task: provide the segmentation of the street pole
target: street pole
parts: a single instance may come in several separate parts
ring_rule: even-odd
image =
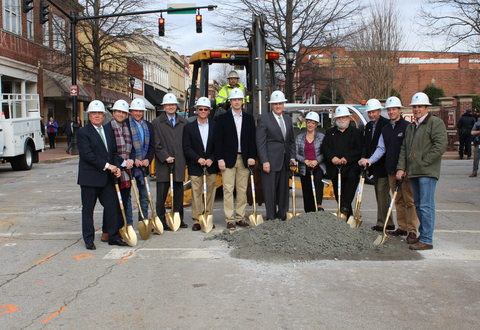
[[[286,29],[285,44],[286,48],[285,52],[286,62],[286,84],[285,89],[286,95],[288,102],[293,103],[293,96],[292,69],[291,69],[293,62],[293,58],[291,58],[292,42],[292,24],[293,26],[292,19],[292,0],[287,0],[286,5]]]
[[[71,65],[72,81],[72,85],[77,85],[77,65],[76,58],[77,60],[76,39],[76,29],[77,19],[76,12],[72,11],[71,10],[70,28],[71,52]],[[80,126],[78,122],[77,123],[78,111],[77,95],[79,92],[77,88],[77,93],[72,96],[72,115],[74,119],[73,128],[73,132],[71,146],[71,155],[78,155],[79,153],[77,144],[76,133]]]

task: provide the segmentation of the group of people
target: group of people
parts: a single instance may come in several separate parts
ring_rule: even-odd
[[[191,122],[176,113],[178,102],[174,94],[165,94],[162,105],[165,111],[150,123],[143,118],[146,108],[142,99],[134,99],[130,105],[122,100],[116,102],[111,110],[113,117],[107,125],[102,126],[106,111],[102,101],[91,101],[87,111],[90,123],[78,131],[78,145],[80,157],[78,182],[81,186],[83,236],[87,249],[94,249],[93,209],[97,198],[104,207],[104,216],[102,240],[112,245],[127,245],[117,234],[123,224],[112,180],[119,180],[128,225],[133,224],[130,194],[131,178],[136,179],[143,216],[148,214],[148,167],[155,156],[157,195],[156,211],[166,231],[170,230],[165,218],[165,203],[172,175],[174,194],[171,211],[179,213],[181,221],[180,228],[189,228],[184,221],[183,202],[183,184],[187,167],[192,187],[192,231],[200,231],[199,214],[212,215],[217,173],[222,172],[224,213],[227,229],[250,226],[245,216],[249,173],[256,165],[261,174],[261,184],[266,210],[266,220],[286,220],[289,203],[288,179],[295,168],[301,178],[305,212],[322,211],[323,178],[328,176],[333,182],[335,195],[341,211],[347,217],[352,215],[352,204],[362,167],[373,171],[378,208],[377,223],[372,230],[382,230],[388,209],[390,192],[399,180],[403,181],[396,200],[398,229],[389,218],[387,228],[391,235],[406,236],[412,250],[433,248],[432,239],[435,216],[434,193],[440,170],[440,159],[446,147],[446,131],[442,120],[428,114],[429,106],[428,96],[422,93],[415,94],[411,102],[416,123],[410,124],[401,117],[402,102],[396,97],[389,98],[386,103],[390,120],[381,116],[381,103],[374,98],[366,104],[369,120],[364,133],[350,124],[350,113],[347,107],[339,106],[334,113],[335,125],[323,134],[316,131],[320,117],[313,111],[305,115],[305,131],[294,138],[292,118],[284,113],[285,95],[280,91],[274,91],[270,97],[271,111],[260,116],[256,125],[254,117],[244,111],[245,94],[243,89],[233,87],[227,94],[229,109],[214,120],[210,120],[211,102],[207,97],[200,97],[195,105],[197,118]],[[203,204],[204,179],[208,198]],[[341,201],[338,197],[339,173],[341,182]],[[139,213],[139,221],[144,220]]]

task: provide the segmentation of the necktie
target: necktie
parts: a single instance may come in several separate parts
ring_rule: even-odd
[[[285,139],[286,131],[285,125],[283,119],[283,118],[279,116],[278,118],[280,129],[281,127],[282,134]]]
[[[170,121],[173,128],[174,125],[174,119],[172,118],[170,118]]]
[[[106,148],[107,148],[107,144],[102,132],[103,127],[98,127],[97,130]]]

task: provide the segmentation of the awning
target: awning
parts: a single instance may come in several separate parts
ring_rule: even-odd
[[[151,105],[153,104],[149,102],[143,95],[135,94],[134,93],[134,98],[138,98],[143,100],[145,103],[145,107],[149,110],[155,110],[155,106]]]
[[[43,84],[44,97],[63,98],[71,98],[70,94],[71,78],[65,75],[54,72],[47,70],[43,70],[44,75]],[[77,98],[78,101],[91,101],[92,99],[84,86],[78,83],[78,90],[79,92]]]
[[[146,99],[150,101],[153,105],[161,105],[162,102],[163,104],[163,97],[167,93],[159,89],[155,89],[153,86],[145,84],[145,95]]]

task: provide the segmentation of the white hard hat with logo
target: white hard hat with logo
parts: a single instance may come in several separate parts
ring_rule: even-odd
[[[163,101],[161,105],[174,104],[178,104],[178,102],[176,96],[172,93],[168,93],[163,97]]]
[[[236,78],[238,79],[240,78],[237,72],[235,71],[231,71],[228,76],[228,79],[232,78]]]
[[[429,98],[425,93],[421,92],[419,92],[413,95],[410,105],[425,105],[429,106],[432,104],[429,102]]]
[[[228,98],[229,100],[234,99],[245,99],[244,94],[242,90],[238,88],[234,88],[230,93]]]
[[[95,112],[99,112],[106,113],[105,107],[103,103],[104,102],[102,102],[98,100],[95,100],[91,101],[86,112],[87,113]]]
[[[318,124],[320,120],[319,119],[319,115],[315,112],[310,112],[306,115],[305,120],[311,120],[317,122]]]
[[[129,113],[129,105],[127,101],[123,100],[117,100],[114,105],[111,109],[112,110],[116,110],[124,112]]]
[[[348,108],[349,107],[343,106],[345,105],[341,105],[337,107],[334,112],[334,118],[344,117],[346,116],[350,116],[350,112]]]
[[[383,107],[382,106],[379,100],[375,99],[371,99],[366,102],[366,107],[365,111],[367,112],[375,110],[379,110]]]
[[[283,92],[276,90],[278,91],[275,91],[271,94],[269,103],[282,103],[287,102],[287,100]]]
[[[132,101],[130,106],[130,110],[136,110],[147,111],[144,100],[137,98]]]
[[[399,108],[403,108],[402,104],[399,98],[394,96],[390,96],[386,101],[385,106],[387,108],[391,108],[395,107]]]
[[[210,100],[206,97],[200,97],[195,105],[196,108],[203,106],[208,108],[211,109],[211,104]]]

